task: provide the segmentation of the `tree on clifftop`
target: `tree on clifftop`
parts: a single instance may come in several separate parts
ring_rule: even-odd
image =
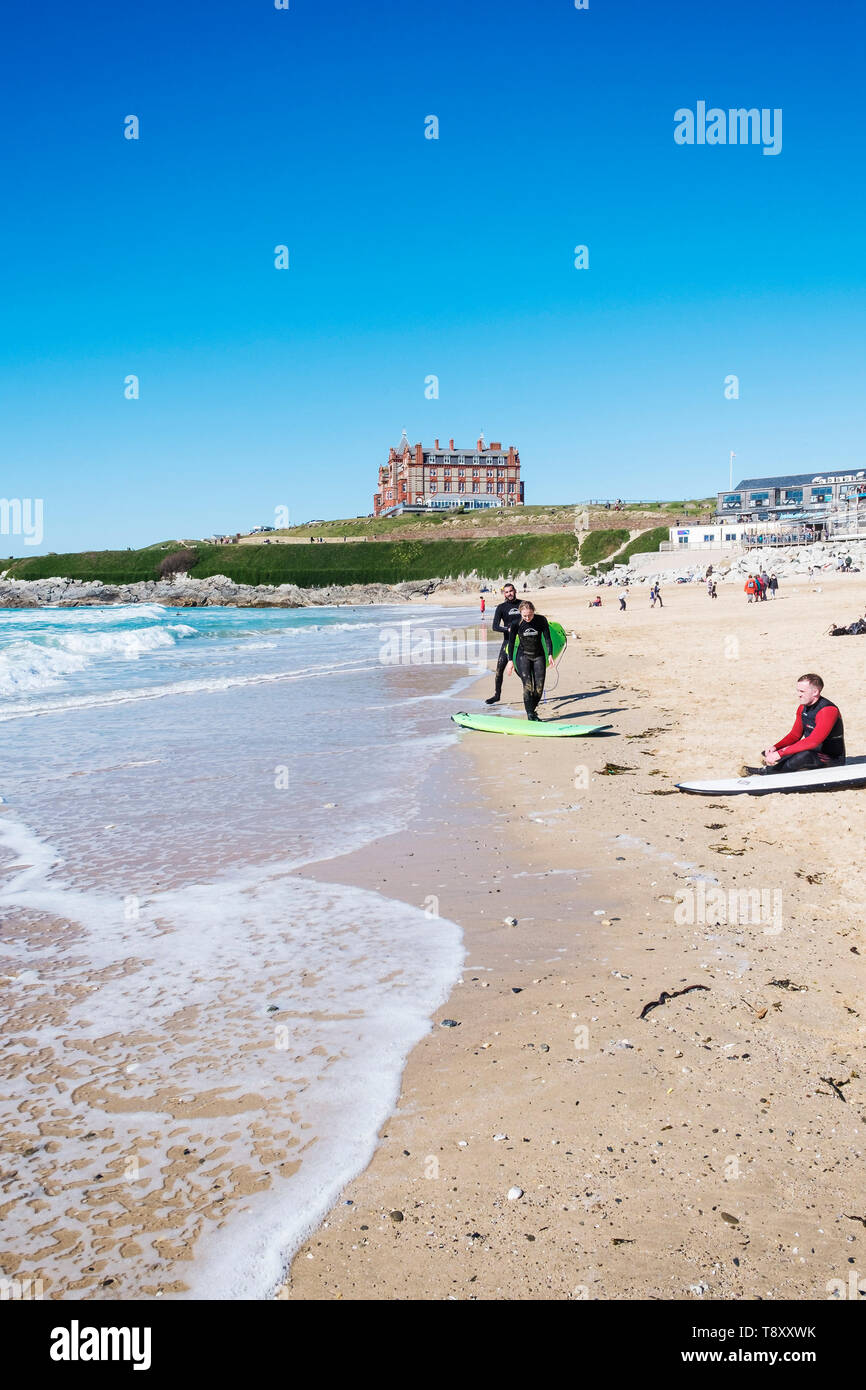
[[[163,558],[158,567],[157,573],[159,579],[173,579],[178,573],[188,573],[198,560],[197,551],[190,549],[183,549],[172,553]]]

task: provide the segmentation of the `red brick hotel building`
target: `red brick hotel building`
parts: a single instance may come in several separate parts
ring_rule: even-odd
[[[436,439],[432,448],[419,443],[411,445],[404,430],[399,446],[390,448],[388,462],[379,468],[378,489],[374,496],[374,516],[390,515],[405,511],[422,511],[462,507],[473,509],[519,505],[524,502],[523,484],[520,479],[519,452],[511,446],[505,451],[499,442],[486,444],[482,435],[471,449],[455,448],[454,439],[449,440],[447,449]]]

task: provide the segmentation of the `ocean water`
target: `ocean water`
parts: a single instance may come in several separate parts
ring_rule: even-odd
[[[139,605],[98,609],[0,611],[0,862],[3,1149],[17,1160],[0,1175],[5,1214],[0,1245],[0,1274],[43,1279],[53,1295],[104,1297],[265,1297],[276,1286],[291,1254],[373,1152],[377,1131],[393,1107],[405,1058],[450,990],[463,960],[459,928],[424,909],[367,891],[305,879],[297,871],[410,827],[430,761],[456,736],[448,718],[475,665],[382,663],[382,650],[399,632],[404,653],[428,632],[471,625],[475,614],[434,609],[175,610]]]

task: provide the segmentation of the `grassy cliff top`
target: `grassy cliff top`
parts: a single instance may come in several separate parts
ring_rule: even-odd
[[[385,518],[360,517],[308,523],[269,532],[267,538],[273,540],[308,541],[310,537],[341,541],[343,537],[381,541],[403,537],[417,539],[445,538],[468,539],[489,535],[552,534],[574,533],[577,516],[585,517],[587,530],[609,529],[619,518],[628,529],[648,528],[659,525],[660,517],[670,517],[671,523],[678,517],[707,518],[715,509],[715,498],[626,504],[618,512],[594,504],[528,505],[476,511],[454,511],[420,516],[408,514]],[[266,538],[259,533],[241,537],[244,543],[261,543]]]

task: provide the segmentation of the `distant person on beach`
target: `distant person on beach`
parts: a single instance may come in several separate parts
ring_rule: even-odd
[[[547,665],[552,663],[552,638],[547,618],[537,613],[533,604],[525,599],[520,605],[521,621],[510,629],[508,639],[509,670],[515,667],[522,681],[524,703],[527,719],[533,722],[541,722],[536,711],[543,695]],[[515,660],[515,644],[519,637],[519,646]]]
[[[764,771],[770,773],[789,772],[845,765],[846,756],[843,721],[839,708],[822,694],[824,683],[820,675],[809,672],[798,679],[797,686],[799,703],[791,732],[763,752]]]
[[[650,604],[651,608],[655,608],[656,602],[660,607],[664,607],[663,603],[658,580],[650,591]]]
[[[747,596],[747,601],[750,605],[755,599],[758,586],[753,575],[749,574],[743,589]]]
[[[486,601],[482,593],[480,597],[480,612],[483,620],[486,609]]]
[[[602,600],[600,595],[596,594],[595,598],[591,599],[588,605],[590,608],[602,606]]]
[[[711,584],[711,599],[717,599],[717,585],[714,579]]]
[[[777,575],[774,573],[769,576],[769,589],[771,598],[775,599],[779,587]]]
[[[502,644],[497,658],[494,695],[487,698],[486,704],[494,704],[500,701],[504,674],[510,658],[507,647],[509,632],[520,622],[521,614],[514,584],[510,582],[503,586],[503,598],[494,611],[491,631],[502,633]]]
[[[619,593],[619,599],[620,611],[625,612],[627,608],[626,597],[625,593]]]

